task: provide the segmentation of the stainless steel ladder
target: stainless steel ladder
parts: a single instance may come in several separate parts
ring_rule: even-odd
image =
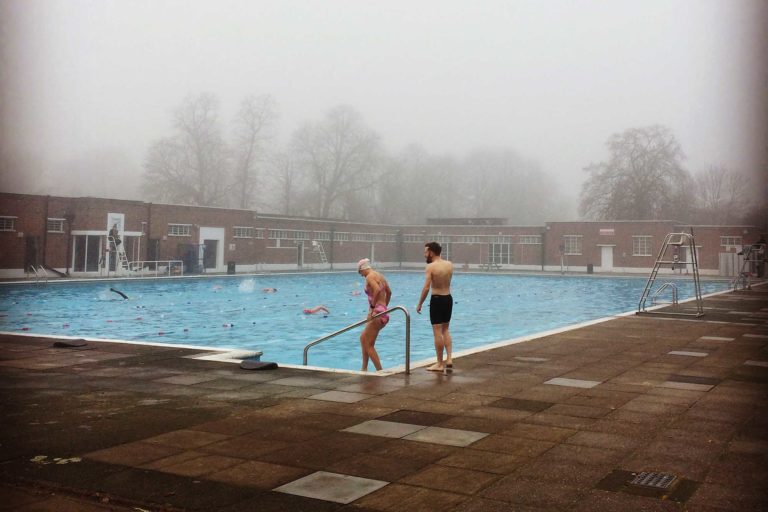
[[[30,265],[29,269],[30,268],[35,275],[35,283],[39,283],[42,278],[44,284],[48,284],[48,274],[42,264],[37,267],[37,269],[34,265]]]
[[[765,264],[766,243],[754,243],[756,244],[745,245],[742,250],[743,261],[739,272],[732,282],[734,292],[738,290],[740,285],[743,290],[751,290],[752,264],[756,265]]]
[[[690,316],[700,317],[704,315],[700,282],[699,269],[694,237],[692,233],[670,233],[666,235],[654,264],[653,268],[646,283],[638,305],[637,314],[660,314]],[[691,273],[694,284],[696,309],[695,313],[660,311],[647,311],[646,306],[646,301],[651,296],[651,292],[658,275],[660,268],[664,265],[670,265],[672,269],[691,266]],[[653,304],[660,293],[667,288],[672,288],[672,306],[677,307],[677,287],[674,283],[666,282],[653,295],[652,300]],[[686,246],[688,261],[681,260],[679,254],[667,255],[667,251],[670,247],[678,251]]]
[[[303,365],[308,366],[308,352],[311,347],[344,333],[359,326],[363,325],[383,315],[399,310],[405,314],[406,322],[405,331],[405,374],[410,374],[410,315],[406,308],[402,306],[395,306],[371,317],[360,321],[343,328],[328,335],[324,336],[305,345],[303,352]]]
[[[317,240],[312,241],[313,252],[318,254],[322,263],[324,264],[328,263],[328,261],[324,249],[322,242]]]
[[[129,262],[126,255],[124,248],[124,243],[116,244],[115,237],[108,236],[108,240],[110,249],[117,255],[116,268],[120,268],[121,270],[128,271],[129,269]]]

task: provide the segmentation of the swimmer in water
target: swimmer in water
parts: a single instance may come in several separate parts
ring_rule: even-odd
[[[262,292],[263,291],[265,293],[274,293],[278,291],[277,288],[273,288],[269,287],[271,288],[263,288]]]
[[[330,310],[325,306],[323,305],[319,305],[312,308],[308,308],[303,310],[304,314],[315,314],[321,312],[323,312],[325,316],[326,315],[330,314]]]
[[[387,281],[382,274],[374,270],[368,258],[358,261],[358,273],[365,278],[365,285],[364,290],[368,298],[369,306],[368,319],[387,310],[391,297],[391,290]],[[362,356],[362,364],[361,371],[367,371],[368,361],[372,361],[377,371],[381,370],[382,366],[377,352],[375,348],[375,343],[379,333],[389,321],[389,315],[383,315],[367,323],[360,337]]]

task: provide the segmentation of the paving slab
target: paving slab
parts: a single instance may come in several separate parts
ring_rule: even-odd
[[[319,471],[276,488],[275,492],[280,492],[338,503],[347,504],[371,493],[387,485],[389,482]]]

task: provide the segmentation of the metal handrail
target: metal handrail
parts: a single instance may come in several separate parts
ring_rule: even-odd
[[[42,274],[45,284],[49,283],[48,282],[48,274],[43,265],[39,265],[39,269]]]
[[[405,351],[405,374],[410,374],[410,315],[406,308],[402,306],[396,306],[371,317],[357,322],[337,331],[313,341],[306,345],[303,350],[303,364],[305,367],[308,363],[308,352],[309,348],[329,339],[344,333],[359,326],[367,323],[381,316],[397,310],[401,311],[405,314],[406,322]]]
[[[667,282],[662,285],[651,297],[651,304],[657,304],[656,298],[667,288],[671,288],[672,292],[672,300],[671,304],[678,305],[678,289],[676,285],[671,282]]]

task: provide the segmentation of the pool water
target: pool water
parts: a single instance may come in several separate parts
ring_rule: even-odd
[[[141,280],[0,286],[0,331],[181,344],[264,351],[263,360],[301,365],[303,346],[311,341],[365,318],[368,305],[362,289],[363,280],[355,272],[190,279]],[[483,274],[456,274],[453,284],[454,307],[451,328],[455,352],[624,312],[635,310],[646,278],[619,278]],[[422,272],[385,272],[393,292],[391,306],[404,305],[411,313],[411,361],[435,357],[427,304],[420,316],[414,310],[424,281]],[[309,352],[309,365],[345,369],[360,369],[359,328],[315,346]],[[375,344],[385,368],[404,364],[405,318],[397,310]],[[728,289],[728,281],[703,281],[701,290],[704,294]],[[689,280],[678,281],[680,300],[693,296],[693,283]],[[330,310],[330,314],[305,315],[302,310],[323,304]],[[128,301],[109,289],[113,287],[128,296]],[[275,293],[265,293],[264,288],[277,288]]]

